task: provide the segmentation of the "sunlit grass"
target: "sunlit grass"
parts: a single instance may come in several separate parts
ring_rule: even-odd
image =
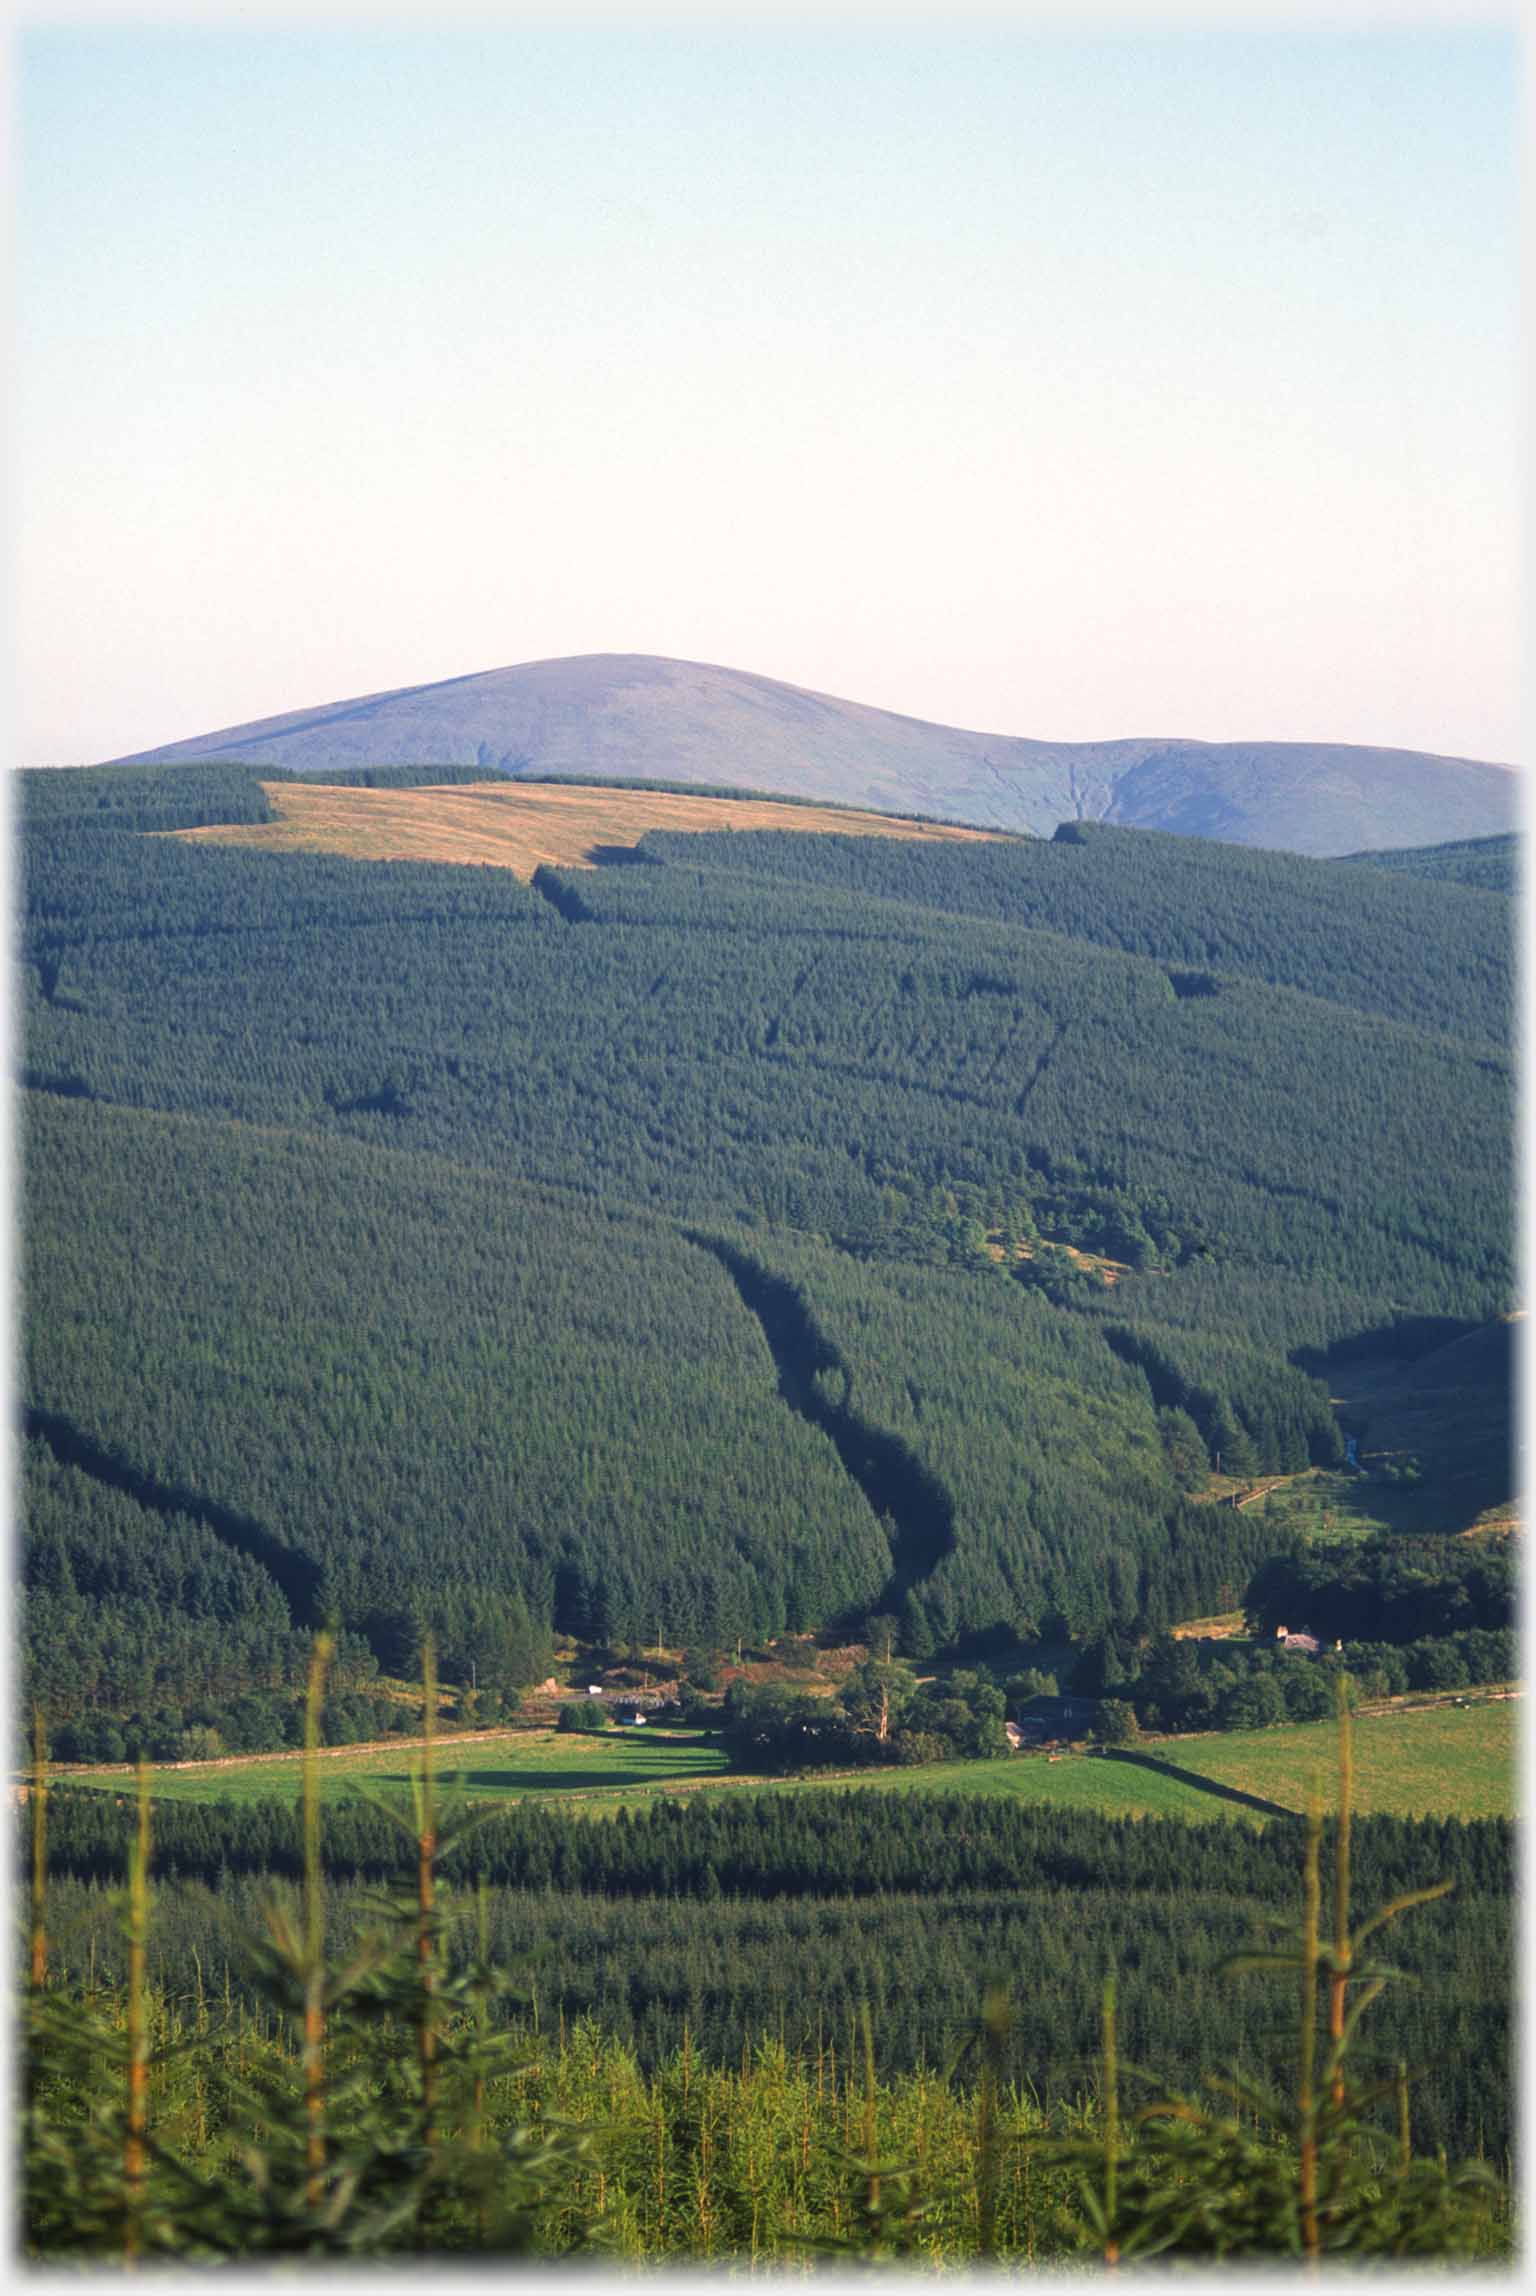
[[[478,1798],[617,1794],[626,1798],[680,1782],[721,1778],[733,1768],[722,1740],[709,1734],[618,1728],[608,1732],[578,1733],[543,1730],[485,1734],[482,1739],[440,1742],[437,1754],[438,1775]],[[298,1798],[301,1764],[294,1757],[158,1768],[151,1773],[155,1796],[187,1800]],[[358,1777],[377,1790],[407,1781],[420,1757],[417,1750],[405,1744],[359,1752],[341,1748],[322,1756],[316,1765],[322,1794],[332,1799],[345,1795]],[[70,1772],[68,1783],[125,1791],[123,1771]]]
[[[560,1800],[594,1816],[652,1794],[736,1787],[791,1792],[827,1786],[897,1792],[975,1793],[1103,1814],[1262,1821],[1262,1814],[1224,1797],[1224,1788],[1299,1812],[1315,1776],[1325,1800],[1331,1791],[1334,1725],[1323,1722],[1148,1740],[1137,1761],[1106,1759],[1084,1751],[929,1764],[776,1777],[737,1767],[723,1738],[708,1731],[618,1728],[607,1732],[511,1731],[439,1745],[439,1773],[469,1799]],[[1471,1817],[1514,1814],[1514,1705],[1485,1701],[1460,1707],[1451,1702],[1362,1716],[1357,1723],[1357,1806],[1366,1813]],[[155,1797],[242,1802],[299,1796],[301,1764],[293,1757],[155,1768],[150,1780]],[[405,1744],[361,1751],[343,1748],[324,1754],[316,1765],[324,1797],[344,1797],[356,1779],[385,1790],[408,1780],[420,1753]],[[130,1795],[132,1777],[118,1769],[64,1773],[68,1782]]]
[[[1449,1702],[1359,1716],[1355,1728],[1355,1807],[1364,1814],[1474,1817],[1514,1815],[1516,1803],[1515,1744],[1517,1706],[1508,1700],[1458,1706]],[[1240,1732],[1214,1733],[1159,1743],[1155,1752],[1223,1784],[1301,1811],[1314,1776],[1326,1803],[1333,1790],[1335,1724],[1322,1722]]]
[[[182,839],[278,852],[322,852],[369,860],[410,860],[496,866],[528,879],[540,865],[591,866],[606,853],[635,846],[649,831],[779,830],[973,842],[987,840],[989,833],[957,826],[915,823],[846,808],[802,806],[671,793],[510,782],[493,778],[482,784],[377,789],[304,782],[262,784],[276,819],[167,833]]]

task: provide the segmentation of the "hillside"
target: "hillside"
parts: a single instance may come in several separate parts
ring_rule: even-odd
[[[1518,890],[1521,840],[1517,832],[1425,847],[1392,848],[1351,853],[1340,857],[1346,862],[1364,864],[1402,874],[1507,893]]]
[[[1210,743],[1163,737],[1064,743],[939,726],[733,669],[640,655],[603,654],[537,662],[322,705],[175,741],[118,763],[230,760],[318,775],[376,763],[472,765],[517,776],[573,774],[721,785],[1048,835],[1062,819],[1102,820],[1228,842],[1324,855],[1505,833],[1515,823],[1516,777],[1495,765],[1406,751],[1324,743]]]
[[[291,1670],[305,1630],[334,1614],[353,1653],[396,1667],[426,1620],[461,1673],[518,1614],[523,1658],[550,1632],[698,1645],[894,1615],[909,1653],[1039,1632],[1076,1639],[1232,1609],[1275,1537],[1261,1515],[1195,1503],[1218,1457],[1230,1476],[1340,1466],[1338,1348],[1382,1377],[1509,1309],[1508,904],[1481,891],[1092,825],[1051,842],[673,830],[535,871],[236,847],[152,832],[272,820],[257,769],[212,766],[28,775],[20,791],[28,1271],[24,1353],[32,1645],[56,1711],[212,1696]],[[1508,1496],[1498,1416],[1508,1359],[1470,1346],[1358,1408],[1423,1458],[1429,1528],[1459,1528],[1468,1471],[1481,1508]],[[1489,1439],[1439,1506],[1423,1386]]]

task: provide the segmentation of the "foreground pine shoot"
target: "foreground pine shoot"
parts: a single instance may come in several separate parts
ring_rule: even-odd
[[[1448,1894],[1449,1882],[1402,1895],[1352,1929],[1349,1892],[1352,1768],[1351,1717],[1341,1684],[1338,1707],[1339,1787],[1334,1852],[1333,1935],[1322,1935],[1322,1816],[1315,1792],[1306,1815],[1301,1922],[1294,1944],[1230,1958],[1228,1972],[1287,1976],[1297,1987],[1296,2093],[1287,2098],[1242,2078],[1206,2076],[1213,2103],[1165,2093],[1134,2112],[1126,2141],[1120,2141],[1113,1982],[1104,1991],[1103,2135],[1066,2144],[1043,2140],[1039,2155],[1076,2171],[1082,2242],[1101,2246],[1105,2261],[1175,2254],[1299,2259],[1314,2267],[1328,2257],[1480,2256],[1501,2245],[1502,2189],[1487,2170],[1413,2158],[1406,2068],[1385,2079],[1356,2079],[1350,2062],[1363,2014],[1390,1981],[1409,1979],[1365,1949],[1398,1917]],[[1386,2098],[1397,2106],[1395,2134],[1368,2116]]]

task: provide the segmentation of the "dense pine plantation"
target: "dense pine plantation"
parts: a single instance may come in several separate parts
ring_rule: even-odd
[[[692,1640],[810,1625],[874,1598],[888,1569],[887,1541],[823,1435],[782,1410],[767,1349],[718,1264],[670,1229],[421,1158],[91,1106],[79,1110],[39,1096],[29,1204],[33,1284],[63,1311],[35,1322],[29,1377],[68,1430],[81,1429],[167,1487],[215,1497],[279,1544],[300,1624],[336,1613],[392,1663],[410,1663],[424,1593],[446,1652],[458,1649],[472,1610],[519,1592],[534,1612],[598,1637],[678,1622]]]
[[[1345,856],[1347,861],[1425,878],[1478,887],[1502,893],[1514,893],[1520,884],[1520,839],[1515,833],[1428,847],[1379,850]]]
[[[648,839],[638,865],[539,874],[258,854],[181,844],[167,829],[263,815],[258,776],[229,766],[23,776],[21,819],[28,1162],[26,1390],[35,1628],[50,1714],[227,1684],[292,1679],[291,1631],[327,1618],[395,1667],[431,1625],[451,1670],[490,1605],[515,1598],[533,1630],[701,1644],[898,1612],[913,1656],[983,1634],[1147,1628],[1233,1604],[1267,1548],[1256,1524],[1188,1501],[1217,1456],[1232,1473],[1286,1472],[1342,1456],[1324,1351],[1367,1335],[1405,1355],[1501,1312],[1509,1283],[1508,910],[1499,896],[1459,885],[1095,827],[965,848],[756,833]],[[1065,1245],[1122,1269],[1112,1289]]]
[[[688,2040],[706,2064],[740,2066],[744,2041],[773,2038],[796,2059],[845,2042],[861,2001],[873,2010],[883,2070],[946,2069],[990,1984],[1009,1988],[1014,2017],[1003,2072],[1052,2107],[1090,2093],[1101,1977],[1116,1968],[1125,2056],[1186,2084],[1235,2064],[1278,2081],[1294,2034],[1270,1987],[1223,1973],[1230,1956],[1283,1934],[1295,1919],[1302,1827],[1287,1821],[1256,1829],[1023,1808],[977,1798],[808,1792],[694,1797],[596,1821],[533,1807],[497,1816],[443,1857],[443,1878],[468,1910],[483,1879],[492,1957],[518,1975],[511,2020],[557,2030],[585,2015],[653,2072]],[[1405,1924],[1392,1955],[1420,1981],[1392,1987],[1370,2019],[1371,2062],[1412,2064],[1418,2142],[1502,2163],[1509,2144],[1508,2006],[1513,1954],[1512,1828],[1492,1819],[1465,1824],[1369,1818],[1353,1828],[1353,1884],[1364,1907],[1449,1879],[1455,1893]],[[175,1882],[158,1906],[150,1973],[167,1993],[257,2001],[240,1937],[255,1928],[270,1875],[296,1883],[303,1867],[292,1805],[160,1805],[154,1815],[157,1869]],[[53,1931],[60,1975],[117,1983],[125,1965],[114,1905],[132,1813],[102,1794],[52,1798]],[[366,1927],[368,1908],[410,1878],[410,1841],[368,1806],[338,1804],[324,1818],[333,1942],[339,1946]],[[457,1952],[469,1955],[472,1924],[463,1922]]]
[[[1394,870],[1391,888],[1372,886],[1366,896],[1331,863],[1097,824],[1073,823],[1051,840],[1006,839],[966,848],[895,844],[853,837],[791,839],[757,831],[687,837],[655,832],[644,841],[647,854],[671,863],[743,870],[943,911],[1050,930],[1166,963],[1291,987],[1361,1010],[1500,1045],[1508,1032],[1512,927],[1507,907],[1496,899],[1457,910],[1454,934],[1445,933],[1446,905],[1414,879],[1451,875],[1459,857],[1458,883],[1484,884],[1487,870],[1513,867],[1513,837],[1428,850],[1410,878],[1408,854],[1368,857]]]
[[[122,1489],[61,1460],[48,1442],[28,1438],[21,1463],[27,1511],[26,1602],[33,1693],[46,1710],[67,1713],[90,1699],[117,1711],[153,1702],[163,1686],[184,1696],[224,1698],[265,1679],[286,1682],[302,1674],[307,1639],[294,1628],[289,1602],[268,1567],[222,1540],[208,1523],[184,1513],[149,1508]]]
[[[970,1630],[1041,1631],[1051,1623],[1077,1638],[1133,1617],[1153,1626],[1232,1607],[1273,1541],[1256,1523],[1230,1512],[1193,1508],[1177,1486],[1147,1378],[1104,1341],[1101,1331],[1009,1281],[944,1269],[901,1267],[776,1238],[722,1248],[786,1365],[811,1364],[809,1380],[790,1392],[814,1421],[837,1430],[893,1523],[895,1567],[881,1606],[901,1616],[903,1649],[929,1656]]]

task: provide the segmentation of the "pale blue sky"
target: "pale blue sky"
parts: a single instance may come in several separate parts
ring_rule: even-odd
[[[725,662],[933,719],[1064,739],[1139,734],[1366,740],[1513,760],[1517,750],[1519,484],[1515,41],[1496,31],[1422,28],[1054,32],[1017,22],[756,23],[280,29],[36,28],[17,55],[16,672],[23,763],[106,756],[269,712],[547,655],[633,649]]]

